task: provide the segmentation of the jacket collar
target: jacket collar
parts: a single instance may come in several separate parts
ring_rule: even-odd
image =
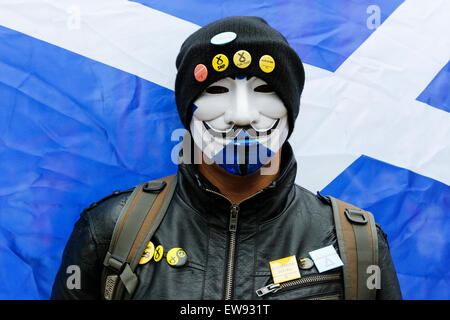
[[[282,151],[280,167],[280,173],[276,179],[267,187],[260,192],[248,198],[239,204],[239,224],[241,229],[257,225],[273,218],[282,213],[284,208],[289,204],[292,197],[297,168],[296,161],[291,147],[287,141],[283,146]],[[179,187],[177,193],[180,198],[189,206],[202,216],[209,224],[216,226],[221,229],[228,228],[228,221],[231,209],[231,202],[212,184],[199,172],[196,165],[192,164],[180,163],[178,173],[178,181]]]

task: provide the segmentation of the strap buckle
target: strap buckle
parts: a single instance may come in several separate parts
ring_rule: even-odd
[[[143,191],[146,192],[159,192],[164,189],[167,184],[165,181],[161,180],[159,181],[152,181],[148,182],[143,185]]]
[[[117,274],[120,274],[123,270],[124,269],[127,262],[118,257],[113,255],[109,252],[107,252],[104,260],[103,265],[108,268],[112,271]]]
[[[345,210],[345,214],[347,218],[350,222],[358,224],[363,224],[361,225],[367,224],[368,221],[366,216],[364,213],[364,211],[351,208],[346,208]]]

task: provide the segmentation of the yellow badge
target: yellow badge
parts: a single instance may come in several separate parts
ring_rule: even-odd
[[[296,279],[301,278],[301,276],[297,262],[296,256],[294,255],[292,256],[269,262],[274,283],[280,283]]]
[[[266,73],[269,73],[273,71],[275,67],[275,62],[273,58],[269,55],[265,55],[260,58],[259,65],[261,70]]]
[[[147,246],[142,255],[140,261],[139,259],[139,264],[145,264],[151,260],[154,254],[155,249],[154,244],[150,241]]]
[[[187,260],[187,256],[185,251],[181,248],[172,248],[172,249],[168,251],[167,256],[166,258],[169,265],[175,267],[179,267],[183,266],[186,262]]]
[[[229,64],[229,61],[225,54],[218,54],[213,58],[212,63],[212,65],[215,70],[219,72],[221,72],[227,69]]]
[[[249,52],[245,50],[240,50],[236,52],[233,57],[233,61],[236,66],[240,68],[246,68],[250,65],[251,61],[251,56]]]
[[[159,262],[162,259],[164,250],[162,245],[158,245],[155,249],[154,255],[153,258],[155,262]]]

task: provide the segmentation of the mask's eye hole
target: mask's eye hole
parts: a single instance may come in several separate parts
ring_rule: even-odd
[[[212,94],[216,94],[227,93],[229,91],[228,88],[221,86],[211,86],[204,90],[208,93]]]
[[[267,84],[263,84],[265,85],[260,85],[255,88],[254,89],[255,92],[268,93],[274,92],[273,88],[271,88],[273,87]]]

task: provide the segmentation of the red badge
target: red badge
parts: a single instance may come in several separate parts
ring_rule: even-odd
[[[199,82],[203,82],[207,77],[208,73],[207,67],[203,64],[199,64],[195,67],[194,71],[194,75],[195,79]]]

